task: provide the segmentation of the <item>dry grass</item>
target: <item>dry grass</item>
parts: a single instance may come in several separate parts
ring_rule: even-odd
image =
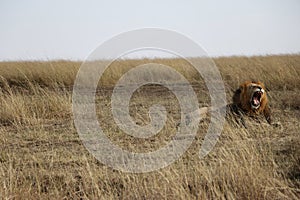
[[[282,56],[218,58],[214,60],[220,70],[225,81],[228,99],[240,82],[250,79],[258,79],[266,84],[269,91],[274,120],[281,123],[281,127],[274,127],[264,123],[259,124],[250,120],[248,129],[233,126],[230,122],[226,123],[217,145],[209,155],[200,161],[198,155],[202,140],[206,132],[209,120],[200,122],[196,139],[186,153],[173,164],[163,169],[149,173],[129,174],[114,170],[102,164],[90,155],[81,142],[73,124],[71,108],[72,86],[80,63],[67,61],[43,62],[4,62],[0,63],[0,178],[0,196],[4,199],[42,199],[46,198],[89,199],[256,199],[300,199],[300,140],[299,135],[300,99],[299,95],[300,75],[300,55],[283,55]],[[181,59],[158,59],[152,60],[145,59],[116,61],[106,73],[106,78],[99,81],[105,86],[100,88],[97,97],[98,119],[105,125],[104,130],[108,137],[123,148],[137,152],[154,150],[166,144],[174,134],[179,116],[179,106],[172,93],[161,87],[144,87],[134,94],[131,104],[131,113],[140,126],[149,122],[147,112],[150,104],[159,102],[168,109],[168,119],[166,127],[156,136],[149,139],[136,139],[125,134],[113,123],[110,108],[111,88],[122,74],[137,65],[151,61],[173,66],[191,81],[198,96],[200,105],[209,105],[209,98],[203,82],[192,68]]]

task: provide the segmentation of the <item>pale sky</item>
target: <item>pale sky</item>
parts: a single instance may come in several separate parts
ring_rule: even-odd
[[[300,53],[300,0],[294,0],[189,0],[185,1],[181,0],[135,0],[117,1],[113,0],[101,1],[81,0],[0,0],[0,60],[27,60],[62,59],[83,60],[98,46],[105,41],[118,34],[135,29],[151,27],[173,30],[185,35],[203,47],[210,56],[247,55],[254,55]]]

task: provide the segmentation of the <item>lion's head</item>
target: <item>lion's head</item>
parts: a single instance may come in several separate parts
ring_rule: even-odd
[[[247,112],[254,113],[260,113],[264,111],[268,103],[268,101],[264,84],[258,81],[259,82],[251,81],[247,81],[242,84],[241,84],[239,88],[235,93],[233,97],[233,103],[237,105],[243,110]]]

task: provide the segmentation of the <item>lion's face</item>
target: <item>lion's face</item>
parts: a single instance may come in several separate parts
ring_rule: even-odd
[[[253,82],[247,81],[240,86],[240,93],[239,100],[242,107],[245,110],[256,112],[259,112],[264,109],[267,102],[267,100],[266,91],[264,86],[263,83],[259,82]]]
[[[262,98],[264,96],[265,90],[262,88],[263,87],[255,83],[253,83],[247,86],[247,91],[249,92],[249,96],[250,104],[252,109],[258,109],[260,107]]]

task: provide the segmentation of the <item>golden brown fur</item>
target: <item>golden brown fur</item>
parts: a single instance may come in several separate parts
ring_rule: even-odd
[[[256,118],[260,115],[264,115],[268,123],[271,124],[271,114],[269,106],[268,97],[267,99],[266,89],[263,83],[258,81],[247,81],[242,83],[238,89],[234,93],[232,99],[232,103],[227,105],[226,108],[227,112],[227,116],[233,116],[236,122],[241,123],[245,128],[246,126],[244,116],[245,115]],[[197,110],[197,115],[203,118],[207,113],[212,112],[219,108],[204,107]]]
[[[261,114],[263,114],[268,122],[269,123],[271,124],[271,115],[267,96],[266,91],[266,89],[263,83],[258,81],[257,82],[253,81],[246,81],[240,85],[239,89],[236,90],[234,94],[232,99],[233,101],[232,105],[230,106],[232,111],[233,111],[237,114],[245,114],[251,116],[257,116]],[[257,106],[253,106],[253,98],[257,104]],[[257,95],[254,94],[256,93]],[[254,97],[257,96],[259,97]]]

